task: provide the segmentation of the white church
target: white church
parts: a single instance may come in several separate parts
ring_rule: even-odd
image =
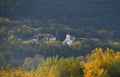
[[[63,44],[66,44],[70,46],[76,39],[76,37],[74,36],[70,36],[72,35],[67,34],[65,40],[64,39]]]

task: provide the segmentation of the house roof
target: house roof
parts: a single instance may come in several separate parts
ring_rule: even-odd
[[[76,38],[78,37],[74,36],[70,35],[70,38]]]
[[[77,39],[84,40],[88,38],[86,38],[81,37]]]
[[[43,36],[44,37],[53,37],[53,35],[48,33],[48,34],[43,33],[43,34],[40,33],[33,36],[34,37],[42,36],[41,37]]]
[[[78,37],[68,34],[67,33],[66,38],[76,38]]]
[[[77,39],[83,40],[90,39],[88,40],[96,41],[100,41],[100,39],[96,38],[84,38],[81,37]]]
[[[101,41],[97,38],[92,38],[89,40],[96,41]]]

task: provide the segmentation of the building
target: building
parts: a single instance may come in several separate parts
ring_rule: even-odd
[[[67,34],[65,40],[63,42],[64,44],[71,45],[76,39],[76,37],[74,36],[70,36],[72,35]]]
[[[50,34],[43,34],[39,33],[39,34],[34,35],[32,39],[32,41],[37,41],[46,40],[50,41],[48,40],[56,40],[56,36],[55,38],[54,35]]]
[[[88,40],[96,42],[101,41],[97,38],[88,38],[78,37],[67,34],[65,40],[64,39],[63,44],[66,44],[70,46],[74,41],[78,40],[83,41]]]
[[[84,38],[81,37],[77,39],[83,41],[85,40],[88,40],[96,42],[101,41],[97,38]]]

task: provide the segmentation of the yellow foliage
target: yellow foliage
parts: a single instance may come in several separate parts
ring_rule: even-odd
[[[52,58],[48,58],[34,71],[35,70],[28,71],[22,68],[15,69],[11,69],[8,65],[7,67],[8,68],[4,70],[0,70],[0,77],[120,77],[120,52],[115,53],[112,49],[108,49],[105,51],[104,52],[102,48],[96,48],[96,49],[92,51],[92,53],[85,58],[82,62],[79,62],[76,58],[72,57],[68,58],[64,59],[66,58],[60,58],[59,60],[58,56]],[[80,72],[81,68],[80,66],[84,67],[82,69],[82,73],[81,70]]]
[[[24,40],[26,41],[22,41],[22,43],[23,45],[27,45],[31,43],[31,40]]]
[[[47,45],[55,46],[59,46],[60,41],[59,43],[59,41],[51,40],[49,41],[48,41],[43,42]]]
[[[17,31],[20,32],[21,31],[18,27]]]
[[[7,18],[5,18],[4,20],[5,22],[9,22],[11,21]]]
[[[10,35],[8,38],[8,40],[13,40],[15,36],[14,35]]]
[[[87,61],[82,63],[85,69],[84,70],[84,77],[108,77],[113,76],[119,73],[120,73],[120,71],[117,70],[120,70],[120,65],[119,67],[120,63],[120,53],[119,52],[115,53],[112,49],[108,49],[105,51],[104,52],[102,48],[96,48],[96,49],[92,51],[91,55],[87,56]]]
[[[103,29],[102,30],[98,30],[98,33],[102,34],[100,33],[106,33],[110,31]]]
[[[19,68],[20,69],[12,69],[8,71],[9,70],[0,70],[0,77],[34,77],[34,73],[33,72],[29,72],[23,69]]]
[[[98,77],[102,77],[103,74],[104,76],[104,69],[100,69],[98,72]]]
[[[82,43],[79,41],[75,41],[77,42],[73,42],[71,46],[73,49],[80,50],[82,47]]]

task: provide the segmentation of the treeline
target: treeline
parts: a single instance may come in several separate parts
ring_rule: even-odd
[[[57,56],[53,57],[49,57],[43,60],[44,59],[39,59],[39,57],[36,57],[36,59],[38,59],[42,62],[35,70],[34,68],[28,71],[24,67],[16,69],[12,69],[9,64],[6,68],[2,68],[0,71],[0,76],[2,77],[6,77],[10,76],[15,77],[42,77],[40,76],[45,77],[119,77],[120,75],[120,52],[115,52],[111,49],[106,49],[104,52],[102,48],[96,48],[96,49],[91,52],[91,53],[84,57],[70,57],[66,58],[62,57],[60,58]],[[26,63],[29,63],[29,60],[26,60]]]
[[[44,20],[36,19],[20,18],[16,19],[2,18],[1,16],[0,21],[1,29],[4,29],[1,32],[1,36],[4,35],[3,38],[8,32],[10,36],[12,34],[17,38],[28,39],[32,37],[34,34],[41,33],[50,33],[54,35],[59,40],[64,40],[65,36],[65,35],[69,33],[70,34],[78,37],[91,38],[97,38],[101,40],[118,40],[119,42],[119,39],[115,36],[119,37],[117,33],[113,30],[108,29],[104,28],[103,29],[99,28],[97,29],[92,26],[84,26],[76,27],[73,25],[75,27],[70,26],[72,25],[64,24],[65,23],[62,24],[57,21],[58,20],[52,19],[42,19]],[[6,34],[3,33],[6,32]]]

